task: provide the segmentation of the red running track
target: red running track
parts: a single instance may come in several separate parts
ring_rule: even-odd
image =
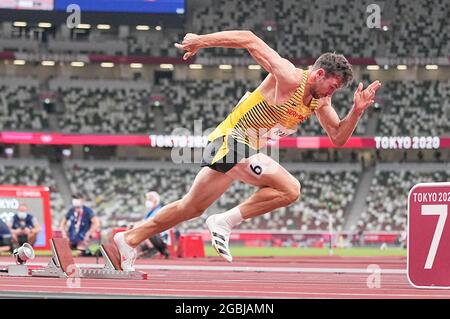
[[[222,298],[327,298],[390,298],[433,298],[450,298],[450,290],[416,289],[409,284],[406,274],[406,257],[334,257],[282,257],[260,258],[237,258],[231,265],[218,258],[161,260],[157,259],[139,260],[136,268],[148,273],[149,280],[122,280],[22,277],[0,277],[0,296],[59,297],[81,298],[85,297],[158,298],[195,298],[199,297]],[[370,265],[376,265],[380,271],[379,281],[368,280],[370,274],[366,268]],[[95,258],[77,258],[76,263],[82,267],[96,267]],[[30,265],[43,266],[49,259],[41,257],[34,260]],[[0,257],[2,267],[13,261],[8,257]]]

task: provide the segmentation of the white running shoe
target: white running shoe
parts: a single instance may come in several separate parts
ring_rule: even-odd
[[[232,257],[229,248],[229,238],[231,233],[231,229],[229,227],[224,221],[220,221],[217,217],[217,215],[212,215],[206,219],[206,224],[211,234],[212,245],[219,255],[227,261],[231,263],[232,261]]]
[[[125,242],[124,233],[125,232],[120,232],[114,235],[114,241],[120,253],[121,262],[121,266],[123,271],[135,271],[134,265],[137,255],[136,251]]]

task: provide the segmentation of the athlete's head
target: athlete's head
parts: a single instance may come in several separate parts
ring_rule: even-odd
[[[311,70],[311,89],[311,95],[316,99],[332,95],[337,90],[350,84],[353,80],[353,72],[350,64],[343,55],[332,53],[324,53],[315,62]]]

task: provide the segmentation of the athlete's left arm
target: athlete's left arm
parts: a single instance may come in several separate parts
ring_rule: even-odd
[[[350,111],[345,118],[341,120],[331,104],[331,97],[323,98],[315,112],[320,123],[334,144],[338,146],[343,146],[353,133],[359,120],[366,109],[374,103],[375,94],[381,85],[380,81],[375,81],[364,90],[362,83],[359,84],[354,96],[354,103]]]

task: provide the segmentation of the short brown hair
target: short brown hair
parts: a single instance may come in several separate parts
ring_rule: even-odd
[[[342,81],[344,87],[350,84],[353,80],[353,74],[352,70],[351,65],[348,61],[343,55],[329,52],[323,54],[317,59],[312,67],[312,70],[316,70],[320,68],[324,69],[327,76],[331,75],[339,77]]]

